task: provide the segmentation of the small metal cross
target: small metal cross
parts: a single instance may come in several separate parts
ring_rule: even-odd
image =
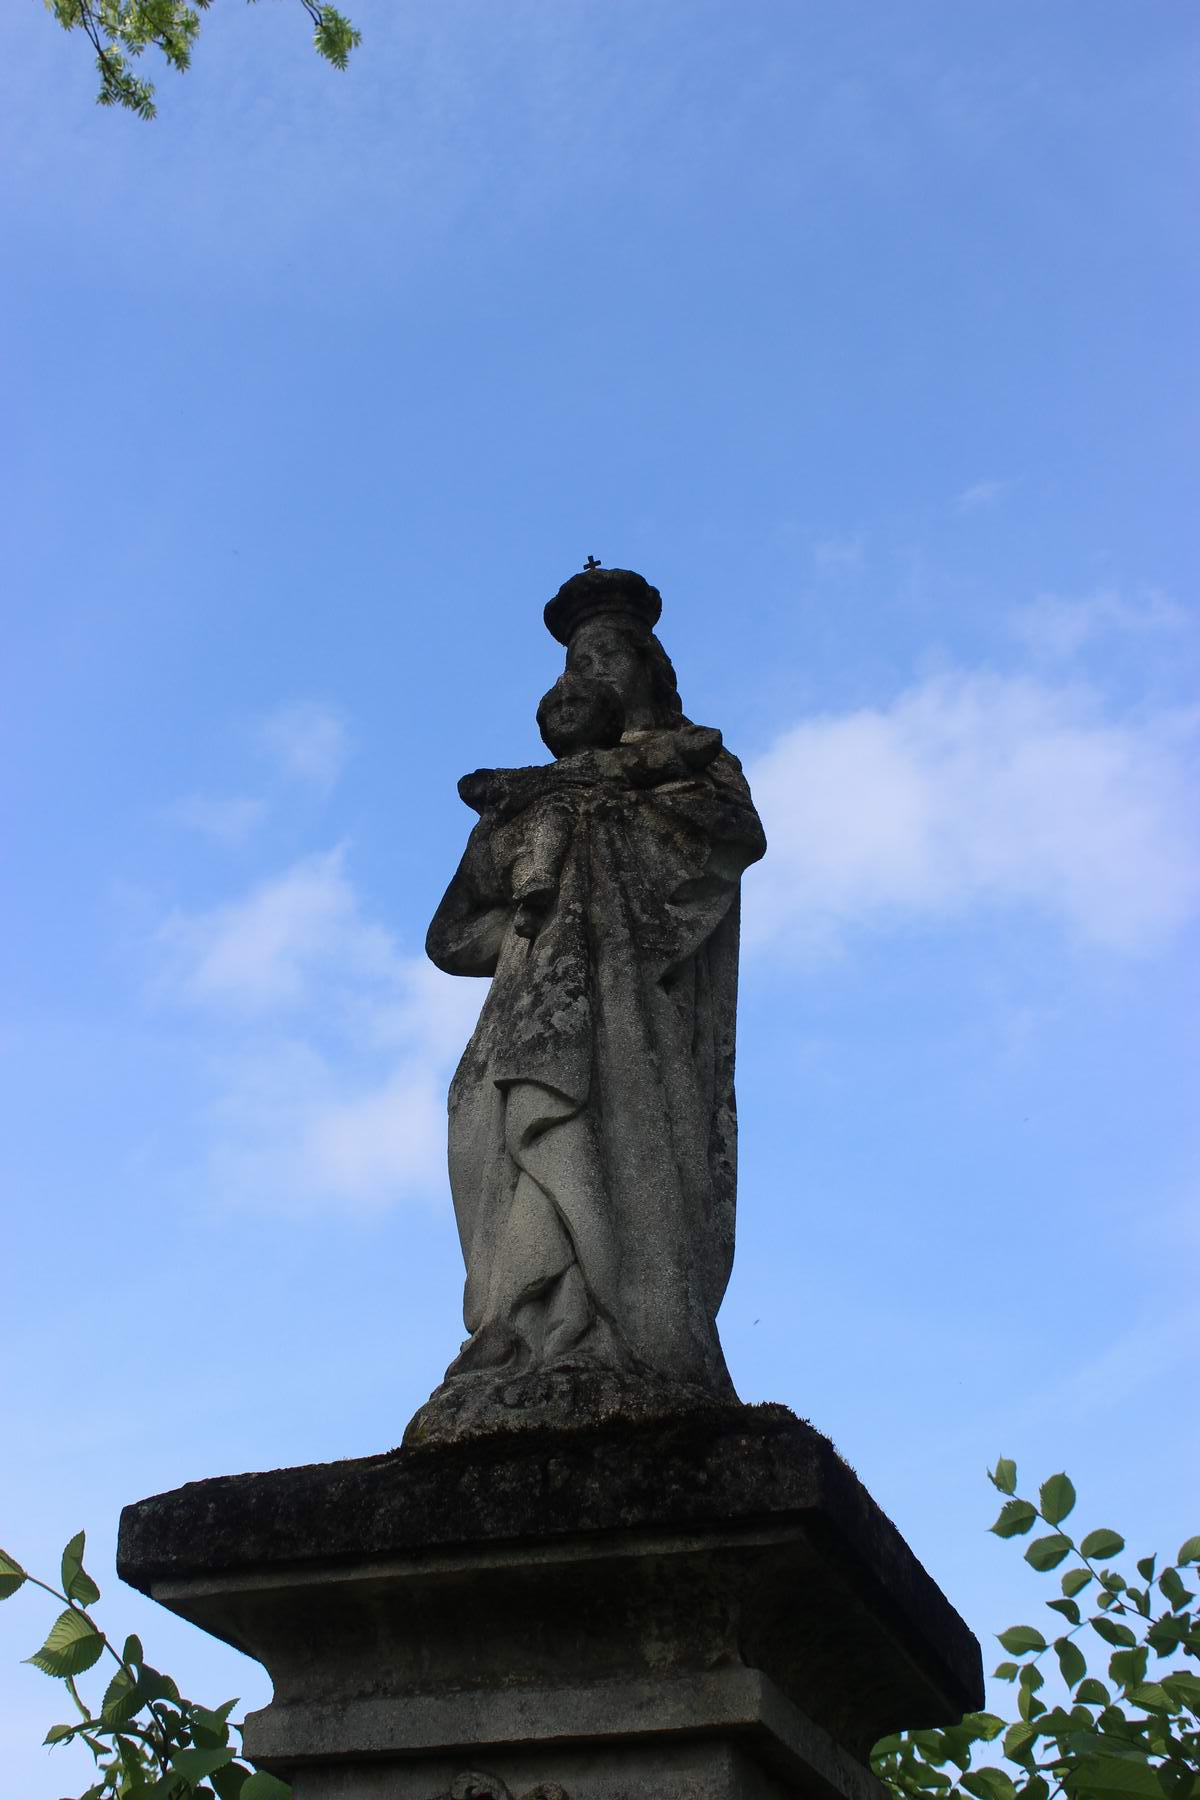
[[[585,571],[594,569],[601,566],[600,562],[590,554],[589,555],[584,566]]]

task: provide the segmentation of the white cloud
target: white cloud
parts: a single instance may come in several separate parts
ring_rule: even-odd
[[[212,1182],[223,1198],[294,1212],[329,1206],[368,1209],[445,1191],[445,1094],[453,1064],[469,1036],[483,993],[483,983],[443,976],[422,957],[404,956],[387,930],[366,917],[345,866],[344,849],[302,860],[232,903],[191,915],[176,913],[159,928],[160,997],[202,1012],[208,1026],[213,1083],[209,1159]]]
[[[236,846],[245,842],[262,821],[266,810],[264,803],[253,796],[233,796],[222,798],[193,795],[180,799],[169,808],[168,816],[173,822],[227,846]]]
[[[1048,593],[1014,612],[1011,623],[1014,633],[1038,657],[1050,660],[1067,660],[1079,653],[1089,641],[1110,633],[1150,634],[1185,630],[1191,621],[1186,610],[1159,590],[1148,590],[1131,600],[1114,590],[1104,589],[1081,599],[1070,599]]]
[[[330,791],[340,776],[350,751],[349,736],[343,719],[337,711],[325,704],[312,701],[302,701],[279,707],[261,723],[258,734],[261,745],[288,777],[307,783],[322,792]]]
[[[1045,916],[1082,942],[1122,952],[1152,950],[1200,908],[1200,852],[1189,776],[1200,720],[1180,712],[1111,719],[1090,690],[959,671],[940,675],[905,692],[888,706],[813,718],[788,731],[748,772],[770,841],[768,859],[747,890],[747,934],[812,956],[836,948],[847,929],[962,914],[972,908],[1019,907]]]
[[[296,1215],[325,1211],[377,1212],[402,1201],[434,1200],[447,1192],[445,1095],[450,1069],[415,1055],[393,1066],[363,1071],[345,1045],[331,1054],[305,1039],[266,1035],[218,1059],[216,1092],[209,1115],[208,1176],[215,1194],[225,1203]]]
[[[160,943],[168,954],[177,989],[192,1002],[250,1013],[302,1005],[311,998],[317,979],[335,969],[344,980],[387,979],[394,974],[395,953],[387,932],[362,920],[354,891],[344,871],[344,851],[340,848],[302,860],[279,876],[258,886],[242,899],[200,914],[173,914],[160,929]]]
[[[959,511],[971,511],[994,505],[1002,498],[1012,484],[1007,481],[993,478],[981,480],[967,487],[958,494],[955,504]]]

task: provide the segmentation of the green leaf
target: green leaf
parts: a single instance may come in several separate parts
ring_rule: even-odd
[[[1062,1577],[1061,1585],[1064,1595],[1071,1597],[1082,1591],[1093,1579],[1091,1571],[1085,1568],[1077,1568],[1069,1571]]]
[[[122,1660],[132,1667],[140,1667],[144,1661],[144,1654],[140,1638],[132,1633],[126,1638],[122,1654]]]
[[[1176,1563],[1180,1565],[1200,1562],[1200,1534],[1188,1538],[1181,1546],[1176,1558]]]
[[[1164,1616],[1152,1624],[1146,1634],[1147,1641],[1159,1656],[1167,1655],[1179,1647],[1189,1634],[1189,1619],[1186,1615]]]
[[[1054,1646],[1064,1682],[1072,1689],[1083,1678],[1087,1670],[1086,1659],[1077,1645],[1070,1638],[1064,1637],[1056,1641]]]
[[[995,1471],[990,1473],[989,1478],[998,1490],[1007,1495],[1015,1494],[1017,1478],[1017,1466],[1014,1460],[1001,1457],[998,1461]]]
[[[1052,1534],[1038,1539],[1031,1543],[1025,1553],[1025,1560],[1036,1570],[1043,1572],[1058,1566],[1073,1548],[1070,1538],[1062,1534]]]
[[[1195,1596],[1194,1592],[1186,1588],[1176,1568],[1169,1567],[1163,1570],[1158,1583],[1160,1590],[1168,1601],[1175,1612],[1185,1608]]]
[[[76,1676],[93,1666],[103,1652],[105,1639],[81,1612],[69,1608],[59,1616],[41,1649],[26,1661],[54,1678]]]
[[[1066,1618],[1073,1624],[1078,1625],[1081,1621],[1081,1614],[1079,1606],[1073,1599],[1059,1599],[1046,1602],[1048,1608],[1056,1611]]]
[[[1090,1560],[1109,1557],[1120,1553],[1125,1547],[1125,1540],[1118,1534],[1110,1530],[1099,1529],[1088,1534],[1083,1540],[1080,1546],[1080,1553]]]
[[[1131,1629],[1110,1618],[1101,1615],[1092,1617],[1090,1622],[1094,1630],[1104,1639],[1111,1644],[1119,1646],[1133,1646],[1136,1641],[1135,1635]]]
[[[1050,1477],[1040,1488],[1039,1495],[1041,1513],[1048,1524],[1057,1525],[1070,1514],[1076,1503],[1076,1491],[1068,1476],[1063,1472]]]
[[[1035,1629],[1026,1625],[1020,1625],[1009,1628],[1004,1632],[997,1634],[1000,1645],[1014,1655],[1022,1655],[1032,1651],[1043,1651],[1046,1647],[1046,1642],[1042,1634]]]
[[[67,1724],[56,1724],[51,1727],[43,1741],[44,1746],[50,1746],[73,1737],[77,1727]]]
[[[267,1772],[260,1770],[251,1775],[241,1788],[239,1800],[292,1800],[292,1790],[290,1786]]]
[[[197,1706],[192,1708],[189,1715],[192,1722],[193,1740],[198,1747],[216,1748],[227,1744],[229,1740],[229,1728],[225,1719],[206,1709]]]
[[[1093,1800],[1159,1800],[1160,1790],[1153,1768],[1148,1762],[1116,1755],[1107,1755],[1086,1758],[1067,1770],[1063,1785],[1068,1795]]]
[[[70,1541],[63,1551],[61,1562],[62,1587],[68,1598],[74,1600],[84,1607],[90,1606],[100,1599],[100,1590],[84,1570],[82,1561],[85,1545],[85,1533],[81,1530]]]
[[[1005,1756],[1014,1761],[1036,1738],[1038,1734],[1037,1729],[1033,1724],[1018,1722],[1009,1727],[1005,1734],[1003,1747]]]
[[[1116,1650],[1109,1660],[1108,1671],[1111,1679],[1127,1687],[1143,1682],[1146,1677],[1148,1654],[1144,1645]]]
[[[219,1770],[213,1772],[210,1779],[219,1800],[240,1800],[242,1790],[251,1773],[244,1765],[232,1761]],[[877,1744],[876,1754],[881,1750]]]
[[[194,1786],[231,1761],[234,1753],[227,1747],[176,1750],[171,1757],[170,1767],[171,1773],[181,1775]]]
[[[345,69],[348,63],[350,51],[361,42],[361,33],[350,24],[349,20],[330,4],[320,5],[313,38],[317,52],[338,69]]]
[[[234,1697],[213,1710],[206,1716],[227,1724],[230,1715],[238,1703],[238,1697]],[[195,1711],[203,1713],[206,1709],[196,1707]]]
[[[1150,1582],[1153,1578],[1157,1559],[1155,1554],[1138,1560],[1136,1566],[1139,1573],[1145,1581]]]
[[[961,1785],[980,1800],[1015,1800],[1016,1790],[1010,1778],[1002,1771],[993,1767],[986,1767],[971,1772],[962,1778]],[[251,1796],[249,1800],[260,1800],[260,1796]]]
[[[1148,1711],[1170,1713],[1176,1711],[1176,1704],[1169,1692],[1158,1683],[1142,1683],[1127,1689],[1127,1696],[1130,1702]]]
[[[1005,1721],[996,1715],[986,1712],[979,1712],[965,1715],[962,1722],[963,1727],[968,1729],[973,1739],[984,1741],[991,1741],[998,1737],[1005,1728]]]
[[[1080,1683],[1076,1691],[1076,1700],[1087,1705],[1109,1706],[1112,1697],[1107,1688],[1099,1681],[1094,1678],[1088,1678]]]
[[[138,1684],[130,1680],[123,1669],[116,1672],[109,1684],[102,1701],[101,1716],[105,1724],[115,1727],[125,1724],[138,1712],[144,1700]]]
[[[1019,1670],[1018,1664],[1010,1661],[1002,1661],[993,1672],[994,1678],[1000,1679],[1011,1682],[1017,1677]]]
[[[174,1705],[180,1705],[180,1697],[178,1689],[172,1678],[159,1672],[148,1665],[143,1665],[139,1685],[147,1701],[165,1700]]]
[[[1012,1499],[1005,1502],[996,1520],[989,1529],[1002,1538],[1007,1538],[1027,1532],[1036,1520],[1037,1516],[1036,1508],[1028,1501],[1020,1499]]]
[[[5,1552],[0,1549],[0,1600],[6,1599],[19,1590],[28,1577],[19,1564]]]

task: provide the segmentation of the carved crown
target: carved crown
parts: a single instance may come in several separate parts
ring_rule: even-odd
[[[547,628],[557,641],[567,646],[576,628],[585,620],[599,614],[621,615],[635,619],[651,632],[660,617],[662,608],[661,595],[641,575],[629,570],[597,567],[578,573],[565,582],[545,608],[544,619]]]

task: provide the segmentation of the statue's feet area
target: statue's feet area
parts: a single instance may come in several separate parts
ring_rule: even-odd
[[[492,1370],[450,1376],[418,1411],[403,1434],[406,1449],[438,1446],[480,1437],[594,1428],[608,1422],[637,1421],[687,1412],[739,1407],[731,1386],[725,1393],[660,1378],[605,1368],[576,1357],[518,1374],[498,1374]]]

